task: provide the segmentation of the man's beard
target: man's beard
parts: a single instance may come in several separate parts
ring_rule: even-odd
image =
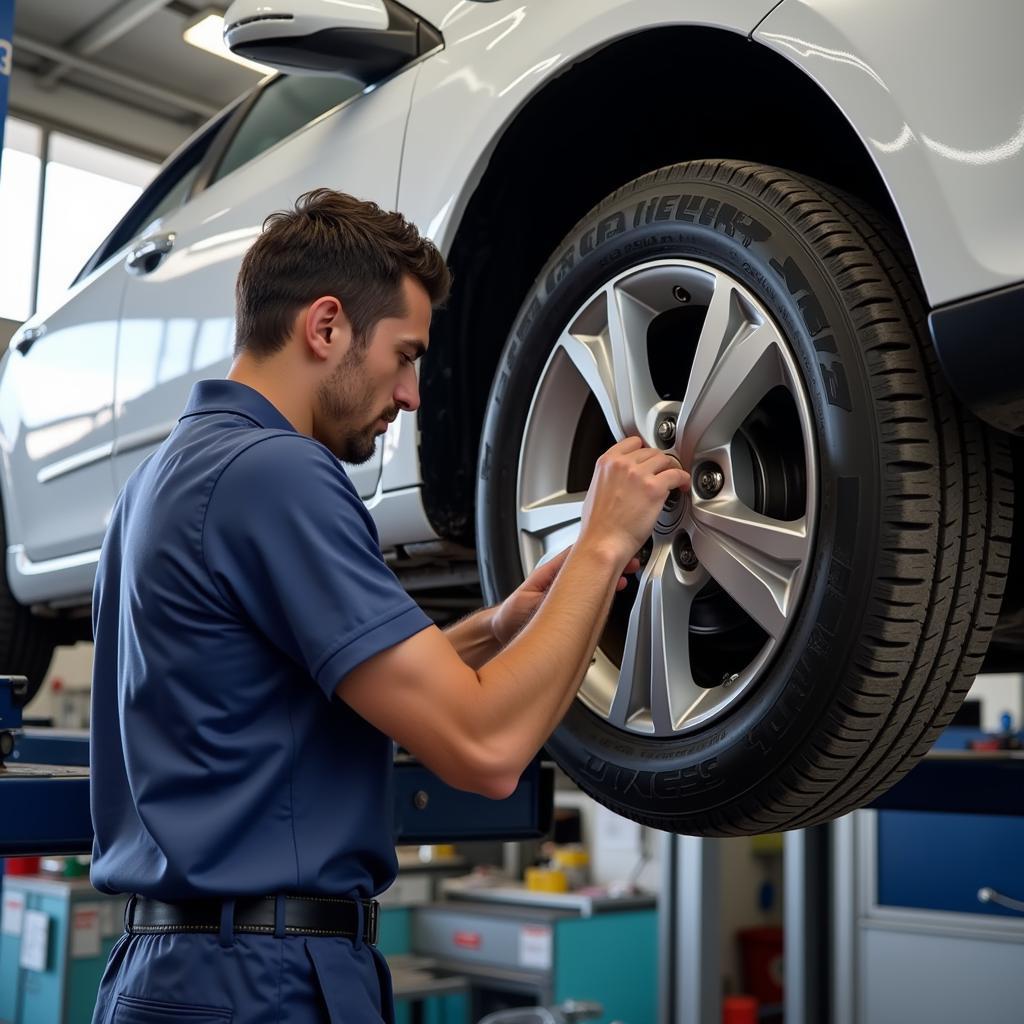
[[[372,391],[366,378],[362,355],[354,350],[347,353],[330,378],[322,383],[317,396],[321,433],[326,426],[330,432],[329,436],[317,436],[340,460],[356,466],[372,459],[376,449],[377,419],[392,421],[398,413],[397,407],[372,415]],[[373,416],[366,426],[341,428],[341,424],[364,423]]]

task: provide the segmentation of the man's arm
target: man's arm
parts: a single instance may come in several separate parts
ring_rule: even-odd
[[[502,799],[514,790],[523,770],[563,717],[585,673],[604,624],[623,558],[600,546],[579,544],[567,561],[546,601],[526,628],[478,671],[464,662],[442,631],[430,627],[350,671],[337,690],[338,696],[417,757],[450,785]]]
[[[556,727],[570,705],[590,663],[623,568],[647,538],[670,490],[688,485],[688,476],[671,456],[644,447],[632,437],[615,446],[599,460],[585,506],[581,536],[563,564],[547,596],[530,622],[498,653],[478,670],[464,662],[443,632],[432,626],[362,662],[339,682],[336,694],[367,720],[392,737],[450,785],[501,799],[513,791],[523,770]]]
[[[458,655],[470,668],[479,669],[497,654],[501,646],[495,635],[493,624],[496,608],[490,607],[475,612],[444,629],[443,634]]]

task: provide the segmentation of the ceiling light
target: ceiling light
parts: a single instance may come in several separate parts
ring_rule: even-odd
[[[223,17],[215,11],[206,11],[190,21],[183,32],[183,37],[186,42],[208,52],[264,74],[274,73],[276,69],[235,55],[226,45],[223,40]]]

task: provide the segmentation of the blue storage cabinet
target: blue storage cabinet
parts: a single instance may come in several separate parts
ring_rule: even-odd
[[[981,903],[976,896],[981,887],[990,887],[1019,898],[1024,891],[1024,819],[1006,816],[879,810],[877,814],[877,902],[879,906],[1021,918],[1020,914],[991,903]],[[983,735],[974,728],[948,727],[935,746],[944,749],[965,749],[969,741]]]
[[[124,899],[97,893],[85,878],[69,880],[7,875],[3,881],[3,899],[7,920],[11,921],[9,901],[21,902],[24,911],[42,911],[48,918],[46,969],[40,972],[20,966],[21,934],[0,934],[0,1020],[9,1024],[90,1024],[101,976],[111,949],[122,931]],[[99,952],[84,954],[73,942],[77,913],[97,922]]]
[[[411,953],[411,910],[407,907],[385,907],[381,909],[378,947],[386,958]],[[422,1024],[468,1024],[469,1007],[468,998],[461,994],[432,997],[423,1001],[421,1016]],[[396,1002],[395,1024],[410,1024],[412,1017],[412,1006],[399,998]]]
[[[601,1003],[605,1012],[599,1024],[622,1021],[632,1024],[649,1024],[657,1018],[657,913],[653,897],[605,901],[587,917],[578,909],[567,909],[573,894],[524,894],[522,902],[499,902],[480,892],[477,899],[455,899],[413,909],[413,952],[435,959],[447,968],[467,976],[472,986],[470,1005],[476,1017],[506,1006],[553,1005],[569,1000],[593,1000]]]

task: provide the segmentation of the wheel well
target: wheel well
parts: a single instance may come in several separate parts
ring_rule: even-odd
[[[875,207],[899,229],[899,221],[879,174],[845,118],[818,86],[785,59],[743,36],[708,28],[680,27],[648,31],[613,43],[567,70],[528,102],[505,131],[465,211],[449,255],[455,283],[450,304],[436,318],[421,375],[421,458],[424,505],[433,526],[443,538],[473,545],[476,464],[481,428],[492,377],[517,311],[544,263],[573,225],[607,194],[642,174],[669,164],[707,157],[730,157],[774,165],[813,177],[854,194]]]

